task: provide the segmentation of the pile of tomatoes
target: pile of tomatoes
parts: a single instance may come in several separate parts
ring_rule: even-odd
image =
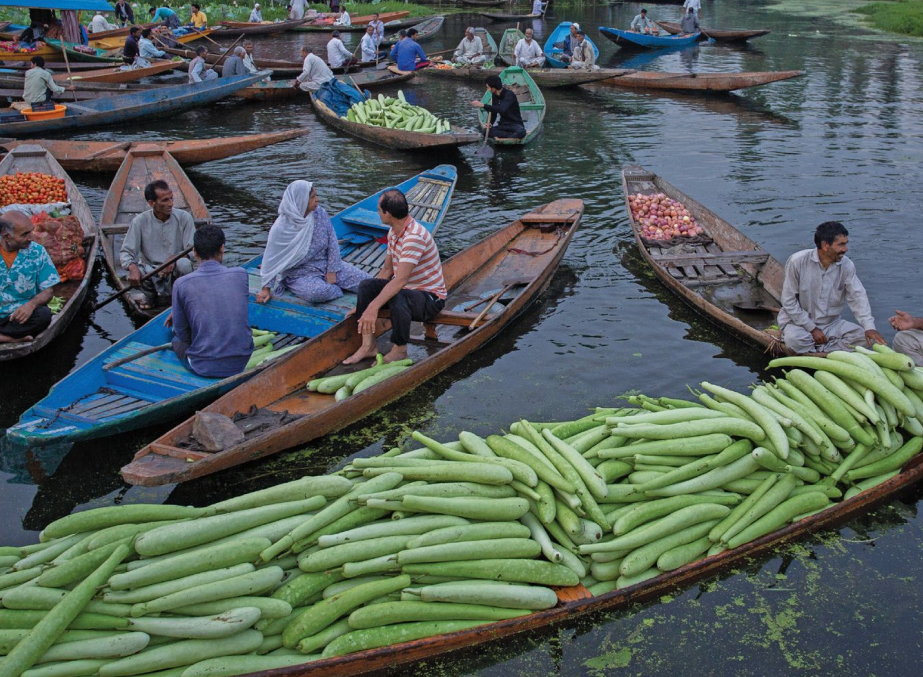
[[[19,173],[0,176],[0,207],[6,206],[10,204],[45,204],[61,202],[67,202],[67,197],[64,179],[55,177],[40,173]]]

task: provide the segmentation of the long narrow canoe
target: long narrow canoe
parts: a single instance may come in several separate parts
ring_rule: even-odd
[[[79,45],[52,39],[46,39],[46,43],[58,49],[67,53],[69,61],[76,62],[86,62],[109,63],[122,62],[122,58],[111,54],[106,50],[90,46]]]
[[[491,142],[496,145],[524,145],[534,140],[540,132],[545,115],[546,109],[545,101],[540,89],[526,70],[513,66],[503,70],[499,75],[504,87],[514,92],[518,99],[521,113],[526,131],[525,137],[521,139],[505,138],[490,138]],[[485,128],[488,121],[488,112],[482,108],[478,112],[480,127]],[[488,91],[483,98],[483,103],[490,103],[492,94]]]
[[[117,292],[127,287],[127,271],[122,268],[119,262],[119,253],[130,223],[138,215],[150,209],[144,195],[144,186],[155,180],[165,180],[173,192],[174,208],[188,212],[199,226],[211,220],[206,204],[188,177],[168,151],[161,146],[142,144],[128,152],[111,185],[105,199],[100,217],[100,237],[103,254],[113,287]],[[154,317],[164,308],[141,309],[130,292],[121,297],[132,314],[141,317]]]
[[[717,93],[726,92],[758,86],[802,76],[805,71],[751,72],[721,73],[698,73],[694,74],[645,71],[633,71],[617,78],[604,80],[600,84],[636,89],[650,89],[680,91],[693,91]]]
[[[415,72],[405,72],[387,69],[381,70],[372,69],[360,71],[354,74],[335,76],[342,82],[351,87],[355,84],[363,90],[367,89],[371,90],[392,85],[409,80],[415,76]],[[237,92],[236,96],[252,100],[257,100],[294,98],[300,96],[308,96],[301,89],[292,87],[289,81],[278,80],[274,81],[257,83]]]
[[[115,50],[120,49],[124,46],[125,38],[117,35],[117,37],[96,39],[90,38],[89,42],[90,46],[105,50]],[[192,30],[182,35],[172,35],[171,39],[184,44],[192,42],[211,35],[217,31],[213,28],[209,28],[201,31]]]
[[[140,146],[137,142],[40,140],[18,141],[11,139],[0,139],[0,151],[9,152],[25,144],[36,144],[48,150],[66,171],[97,172],[116,172],[131,149]],[[180,166],[184,167],[227,158],[308,134],[308,129],[294,129],[276,132],[232,137],[169,141],[159,141],[153,144],[169,152]]]
[[[155,352],[119,366],[109,366],[116,361],[170,341],[172,331],[163,326],[168,310],[92,359],[56,384],[48,395],[22,415],[18,424],[7,430],[7,440],[33,446],[101,437],[173,420],[199,409],[257,373],[258,369],[220,380],[199,377],[183,368],[172,351]],[[288,294],[274,298],[266,304],[256,304],[255,294],[259,289],[259,257],[245,266],[252,272],[249,318],[252,327],[276,332],[280,335],[272,342],[276,349],[300,344],[340,323],[355,306],[354,293],[324,304],[310,304]],[[380,191],[331,217],[341,248],[341,256],[375,275],[383,262],[383,246],[376,240],[388,232],[378,219],[377,207]],[[428,197],[435,190],[437,209],[419,211],[417,220],[433,232],[441,222],[449,205],[457,177],[455,167],[442,165],[418,175],[396,186],[410,196]],[[297,355],[301,351],[295,350],[279,358],[277,364]]]
[[[436,656],[445,661],[453,652],[470,651],[479,646],[505,638],[539,631],[553,626],[576,627],[586,614],[627,610],[638,605],[686,590],[699,581],[711,579],[752,562],[766,560],[777,555],[778,549],[812,535],[837,528],[906,493],[923,480],[923,458],[919,454],[909,462],[898,475],[851,498],[738,547],[691,563],[648,580],[594,597],[583,585],[557,589],[558,603],[555,607],[513,619],[485,624],[473,628],[326,659],[315,660],[296,666],[252,673],[246,677],[349,677],[371,673],[394,672],[405,666]]]
[[[413,25],[418,32],[415,36],[415,41],[419,43],[425,41],[432,39],[441,29],[445,20],[445,16],[434,16]],[[399,33],[388,37],[384,38],[380,44],[382,48],[396,44],[400,38]]]
[[[699,29],[704,37],[701,39],[709,38],[713,39],[717,42],[744,42],[750,39],[766,35],[772,32],[768,29],[713,29],[704,27]],[[662,21],[658,21],[657,24],[669,33],[675,35],[681,32],[680,24],[675,22]]]
[[[329,18],[320,18],[310,21],[295,29],[296,31],[311,32],[329,32],[336,30],[343,32],[364,32],[367,25],[375,18],[371,15],[351,16],[351,26],[345,26],[334,25],[335,19]],[[409,18],[410,11],[380,12],[379,20],[383,22],[388,30],[393,30],[417,24],[421,21],[420,17]]]
[[[169,86],[149,91],[144,91],[68,105],[65,117],[38,121],[0,123],[0,136],[35,136],[46,133],[71,130],[77,128],[115,125],[139,119],[169,117],[183,111],[208,104],[233,95],[237,91],[266,77],[268,72],[262,71],[253,75],[236,76],[199,83]]]
[[[123,83],[82,83],[75,85],[75,89],[67,92],[66,101],[73,101],[75,97],[79,101],[94,99],[128,93],[156,89],[163,86],[155,84]],[[21,77],[0,75],[0,95],[21,100],[23,92],[23,81]]]
[[[598,70],[537,68],[524,69],[541,89],[562,88],[603,81],[607,84],[609,80],[637,72],[630,69],[602,69]],[[487,76],[494,74],[498,75],[503,71],[502,67],[489,68],[474,66],[466,66],[449,69],[428,67],[415,72],[419,75],[440,78],[472,80],[482,83]]]
[[[582,200],[564,199],[544,205],[447,260],[443,268],[448,294],[446,309],[461,308],[491,291],[502,289],[514,280],[522,284],[511,289],[509,301],[472,330],[468,328],[479,312],[445,310],[424,328],[427,338],[411,339],[408,355],[416,361],[409,369],[338,403],[333,396],[309,391],[304,386],[313,378],[347,372],[368,366],[345,368],[340,363],[359,347],[361,340],[352,317],[312,341],[284,364],[267,369],[263,374],[204,409],[239,421],[239,413],[265,418],[285,412],[285,420],[258,428],[241,423],[246,436],[242,443],[214,453],[198,451],[192,436],[193,418],[186,421],[140,451],[120,472],[128,483],[150,486],[186,481],[273,454],[307,442],[356,421],[445,370],[493,338],[547,287],[579,224],[583,209]],[[387,330],[378,339],[383,350],[389,334]]]
[[[320,101],[312,93],[311,101],[317,116],[324,122],[336,129],[374,144],[398,150],[414,150],[444,148],[449,148],[478,142],[481,138],[480,134],[453,126],[449,131],[440,134],[392,129],[354,122],[340,117],[324,103]]]
[[[569,35],[572,22],[561,22],[554,30],[546,41],[543,48],[543,52],[546,58],[546,65],[552,68],[567,68],[568,62],[561,60],[563,49],[559,46]],[[599,49],[588,36],[584,38],[594,49],[597,61],[599,57]]]
[[[303,18],[299,20],[292,20],[275,23],[256,23],[225,21],[219,21],[218,23],[222,28],[221,35],[225,37],[236,37],[242,35],[270,35],[292,30],[306,22]]]
[[[46,58],[45,69],[53,71],[66,71],[69,64],[71,72],[84,71],[90,71],[104,69],[112,67],[110,63],[93,62],[77,62],[66,64],[62,61],[52,61]],[[0,67],[6,70],[12,70],[19,71],[24,75],[27,70],[31,67],[31,63],[18,61],[6,61],[0,60]]]
[[[766,331],[776,327],[784,276],[784,266],[757,244],[716,214],[642,166],[630,165],[622,170],[622,185],[630,224],[640,253],[658,278],[672,291],[707,318],[746,342],[762,348],[783,352],[778,335]],[[632,215],[628,197],[640,194],[644,195],[663,194],[683,204],[706,233],[686,242],[646,240],[641,236],[641,227]]]
[[[700,32],[682,36],[655,36],[636,32],[604,27],[600,27],[599,32],[620,47],[627,49],[649,49],[680,48],[690,46],[699,40],[702,36]]]
[[[254,60],[254,65],[261,70],[267,69],[273,71],[273,75],[278,76],[296,76],[302,73],[303,69],[303,65],[301,62],[258,58]],[[195,51],[186,49],[162,47],[163,51],[175,56],[179,56],[188,59],[195,58],[196,54]],[[224,52],[220,53],[209,52],[205,56],[205,60],[209,63],[215,65],[222,57]]]
[[[503,22],[528,20],[529,19],[539,19],[543,18],[543,14],[507,14],[487,12],[479,12],[479,15],[492,21]]]
[[[117,66],[78,74],[70,76],[66,72],[55,74],[52,78],[59,83],[67,83],[69,79],[74,82],[99,83],[117,83],[132,82],[173,70],[176,66],[175,62],[167,60],[153,60],[150,67],[126,69]]]
[[[0,175],[14,174],[20,172],[35,172],[64,179],[67,197],[71,205],[71,213],[78,219],[83,230],[86,269],[82,278],[61,282],[54,286],[53,294],[64,299],[65,303],[60,311],[53,315],[51,324],[31,341],[0,344],[0,361],[23,357],[37,351],[45,346],[66,329],[78,312],[88,294],[97,254],[98,239],[96,222],[88,205],[79,190],[64,170],[55,160],[49,152],[37,145],[27,144],[8,154],[0,163]]]

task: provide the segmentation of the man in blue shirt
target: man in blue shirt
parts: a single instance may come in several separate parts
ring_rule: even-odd
[[[29,216],[17,211],[10,211],[0,217],[0,343],[9,343],[29,341],[47,328],[52,321],[52,314],[47,305],[53,295],[53,286],[61,281],[50,256],[43,246],[29,240],[34,227]]]
[[[244,371],[254,349],[248,316],[249,288],[247,273],[241,267],[229,268],[222,265],[225,237],[222,230],[216,226],[208,225],[198,229],[194,236],[194,254],[200,262],[197,270],[177,280],[173,285],[172,313],[166,322],[174,327],[173,349],[185,366],[198,375],[213,378],[224,378]]]
[[[390,53],[390,58],[395,61],[399,70],[409,72],[430,65],[424,52],[415,40],[415,36],[418,32],[416,29],[412,28],[407,32],[407,36],[394,45]]]
[[[157,23],[161,22],[167,27],[172,29],[181,27],[178,15],[172,10],[167,7],[161,7],[157,9],[150,7],[149,12],[152,22]]]

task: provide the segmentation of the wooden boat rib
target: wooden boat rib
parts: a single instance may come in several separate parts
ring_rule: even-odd
[[[415,72],[405,72],[387,69],[379,70],[363,70],[353,74],[347,74],[336,76],[338,80],[351,87],[355,84],[362,89],[373,89],[385,87],[409,80],[415,77]],[[292,87],[289,81],[271,81],[258,83],[237,92],[236,96],[252,100],[280,99],[293,98],[307,95],[302,90]]]
[[[200,83],[168,86],[149,91],[144,91],[68,105],[65,117],[38,121],[0,123],[0,136],[33,136],[44,133],[66,131],[79,128],[119,124],[137,119],[166,117],[231,96],[237,91],[266,77],[269,73],[261,70],[258,74],[218,79]]]
[[[117,172],[129,150],[140,144],[133,142],[41,140],[17,141],[10,139],[0,139],[0,150],[8,152],[27,143],[41,146],[50,152],[66,171],[97,172]],[[270,145],[303,136],[310,132],[306,128],[267,133],[232,137],[155,142],[157,146],[169,152],[179,165],[184,167],[222,159],[252,151]]]
[[[598,32],[620,47],[626,49],[649,49],[680,48],[690,46],[699,40],[702,36],[700,32],[683,36],[656,36],[629,31],[604,27],[600,27]]]
[[[236,37],[242,35],[266,35],[275,34],[291,30],[305,23],[306,19],[290,20],[277,23],[262,23],[258,24],[245,22],[219,21],[218,23],[222,28],[221,35],[227,37]]]
[[[699,28],[704,37],[713,39],[717,42],[743,42],[750,39],[766,35],[772,32],[768,29],[713,29],[712,28]],[[661,21],[655,22],[670,34],[676,35],[681,32],[680,24],[675,22]]]
[[[744,341],[767,350],[781,351],[778,337],[766,331],[776,327],[784,276],[784,266],[757,244],[720,217],[652,172],[640,166],[630,165],[622,170],[622,188],[629,220],[639,251],[658,278],[672,291],[706,317]],[[631,214],[628,197],[639,193],[647,195],[662,193],[684,205],[708,235],[675,246],[673,242],[646,241],[642,238],[639,225]]]
[[[150,144],[141,144],[128,151],[106,195],[100,217],[100,239],[105,262],[114,288],[119,291],[127,287],[127,271],[122,268],[119,262],[119,252],[131,221],[138,215],[150,209],[144,195],[145,186],[155,180],[165,180],[173,192],[174,208],[190,213],[197,226],[211,221],[210,213],[203,199],[188,177],[168,151],[161,146]],[[153,317],[163,309],[157,308],[147,310],[140,308],[130,292],[121,297],[132,314],[143,317]]]
[[[569,34],[572,22],[561,22],[554,30],[546,41],[543,47],[543,52],[546,58],[546,65],[552,68],[567,68],[568,63],[560,59],[563,50],[555,45],[560,44]],[[599,49],[588,36],[584,38],[594,49],[597,61],[599,57]]]
[[[132,82],[173,70],[177,64],[168,60],[156,60],[151,62],[151,66],[137,69],[123,69],[117,66],[70,76],[66,72],[55,74],[52,78],[59,83],[66,83],[70,80],[74,82],[99,83],[105,82],[112,83]]]
[[[461,145],[477,143],[482,135],[453,126],[450,131],[438,134],[387,128],[353,122],[339,116],[325,104],[311,94],[311,101],[316,113],[321,120],[333,127],[346,133],[374,144],[397,150],[413,150],[457,147]]]
[[[443,311],[425,330],[429,339],[412,340],[407,349],[415,362],[408,370],[337,403],[332,395],[306,391],[307,382],[322,375],[355,370],[339,364],[359,347],[360,340],[353,317],[310,342],[282,366],[270,368],[247,384],[210,405],[204,410],[234,418],[237,412],[250,412],[256,407],[256,416],[286,411],[289,421],[250,432],[242,443],[212,454],[189,448],[193,419],[188,420],[140,451],[120,472],[129,483],[150,486],[190,480],[291,448],[350,424],[404,394],[462,359],[494,337],[547,287],[579,224],[583,211],[583,201],[570,199],[556,201],[537,209],[444,262],[443,268],[448,294],[446,309],[476,300],[487,291],[505,287],[513,277],[528,283],[513,289],[510,301],[473,330],[466,329],[478,313]],[[378,339],[384,343],[387,330]]]
[[[60,282],[53,287],[53,294],[63,299],[65,303],[60,311],[53,315],[51,324],[32,341],[0,344],[0,361],[23,357],[40,350],[66,329],[79,311],[88,294],[97,254],[98,238],[96,222],[88,205],[77,187],[64,170],[46,150],[36,144],[25,144],[7,155],[0,163],[0,175],[13,174],[20,172],[35,172],[64,179],[66,192],[71,205],[71,213],[79,220],[85,236],[84,243],[86,269],[82,279]]]
[[[318,19],[308,22],[294,30],[301,32],[331,32],[336,29],[342,32],[364,32],[367,26],[373,19],[373,15],[363,15],[351,18],[351,26],[336,26],[333,19]],[[383,22],[388,30],[396,30],[400,28],[418,24],[422,19],[418,17],[409,18],[410,11],[399,11],[395,12],[380,12],[379,20]]]
[[[597,71],[568,69],[536,68],[524,69],[541,89],[562,88],[603,81],[621,77],[636,72],[630,69],[601,69]],[[484,79],[489,75],[498,75],[503,71],[502,67],[487,68],[475,66],[467,66],[450,69],[425,68],[415,72],[419,75],[439,78],[473,80],[483,83]]]
[[[546,110],[545,100],[538,86],[526,70],[515,66],[504,69],[499,75],[504,87],[513,91],[516,95],[519,102],[520,110],[526,131],[525,137],[521,139],[503,138],[490,138],[491,143],[498,145],[523,145],[527,144],[536,138],[541,129]],[[488,121],[488,112],[482,108],[478,112],[479,124],[485,129]],[[485,103],[490,103],[492,94],[488,91],[481,100]]]
[[[128,364],[109,366],[116,361],[151,347],[169,343],[172,331],[163,325],[167,310],[142,327],[98,355],[63,379],[39,402],[23,414],[17,424],[7,430],[7,440],[20,445],[36,446],[101,437],[172,420],[196,410],[258,373],[261,367],[222,380],[199,377],[182,367],[171,350],[142,356]],[[324,304],[309,304],[287,293],[264,304],[255,303],[255,293],[259,291],[259,267],[261,256],[244,265],[251,273],[249,320],[252,327],[278,333],[273,343],[276,349],[300,344],[340,323],[355,306],[355,294],[348,293],[339,299]],[[384,260],[384,247],[376,239],[388,232],[378,219],[377,205],[381,192],[372,195],[331,217],[344,259],[375,276]],[[409,195],[428,194],[435,189],[434,208],[417,211],[417,221],[434,232],[443,219],[450,203],[458,174],[452,165],[439,165],[396,186]],[[299,353],[295,349],[272,363],[275,367]]]
[[[542,14],[506,14],[486,12],[479,12],[479,15],[490,20],[499,22],[508,21],[518,21],[532,19],[542,19]]]
[[[653,89],[679,91],[696,91],[718,93],[759,86],[802,76],[805,71],[751,72],[723,73],[699,73],[695,74],[642,71],[634,71],[610,80],[602,80],[598,84],[608,85],[636,89]]]
[[[418,32],[415,37],[417,43],[432,39],[441,29],[445,20],[445,16],[435,16],[413,25]],[[400,38],[399,33],[388,37],[384,38],[380,44],[381,48],[392,46],[397,43]]]

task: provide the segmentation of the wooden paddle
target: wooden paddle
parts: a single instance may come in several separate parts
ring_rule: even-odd
[[[474,330],[477,325],[487,313],[499,300],[504,294],[514,287],[530,284],[534,279],[522,277],[513,279],[505,280],[503,288],[489,299],[486,306],[472,322],[468,327],[469,331]]]
[[[492,147],[487,145],[492,115],[489,111],[487,125],[485,128],[485,132],[484,141],[481,148],[474,154],[486,160],[492,159],[494,157],[495,153]]]
[[[245,36],[242,33],[231,45],[219,58],[213,66],[213,68],[217,68],[221,63],[231,52],[240,40]]]
[[[191,246],[170,258],[152,271],[142,277],[139,283],[149,279],[169,266],[175,263],[176,261],[192,252],[193,248]],[[136,287],[126,286],[125,288],[111,295],[99,303],[92,306],[91,310],[95,311],[127,293]]]
[[[139,351],[133,354],[119,359],[107,364],[102,367],[103,371],[109,371],[124,364],[131,362],[147,355],[172,348],[172,343],[166,343],[147,348]]]
[[[71,74],[71,70],[69,64],[69,60],[65,43],[64,37],[62,36],[60,44],[61,44],[61,50],[64,56],[65,63],[68,77],[66,77],[71,87],[74,87]],[[76,104],[77,100],[77,95],[75,90],[72,90],[74,101]]]

